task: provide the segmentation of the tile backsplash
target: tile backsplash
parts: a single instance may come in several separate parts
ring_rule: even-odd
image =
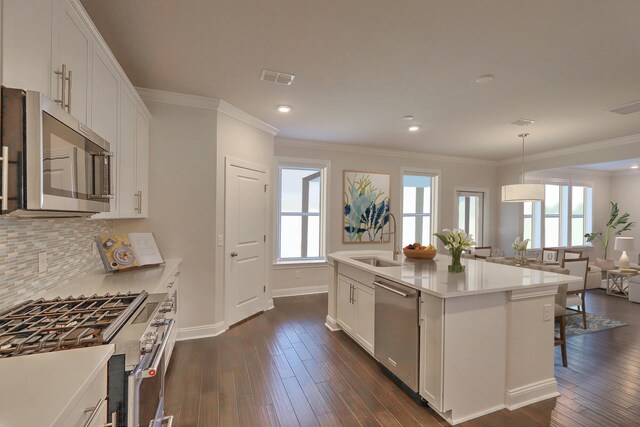
[[[84,273],[102,266],[99,255],[93,255],[91,243],[94,235],[113,233],[113,221],[95,221],[84,218],[42,219],[20,219],[0,217],[0,310],[27,299],[41,292],[65,283]],[[47,273],[38,273],[39,252],[47,252]]]

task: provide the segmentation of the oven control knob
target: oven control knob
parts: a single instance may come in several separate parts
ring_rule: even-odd
[[[163,319],[156,319],[158,320],[154,320],[151,324],[151,326],[156,327],[160,327],[165,325],[165,320]]]
[[[144,342],[141,347],[141,351],[144,353],[148,353],[152,351],[153,349],[154,341],[152,340],[148,340]]]
[[[167,302],[162,304],[159,310],[160,313],[166,313],[170,312],[173,308],[173,303],[171,302]]]

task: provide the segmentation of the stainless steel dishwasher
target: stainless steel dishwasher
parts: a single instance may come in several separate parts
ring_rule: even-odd
[[[403,285],[376,276],[374,281],[375,289],[375,325],[374,354],[375,358],[400,380],[415,392],[419,392],[418,378],[419,360],[419,292]]]

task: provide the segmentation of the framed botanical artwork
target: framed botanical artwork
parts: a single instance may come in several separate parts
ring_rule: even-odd
[[[389,212],[390,194],[390,175],[381,173],[345,170],[343,174],[343,243],[359,243],[380,242],[382,238],[384,242],[389,242],[390,238],[389,233],[383,234],[383,229],[390,219],[384,215]]]

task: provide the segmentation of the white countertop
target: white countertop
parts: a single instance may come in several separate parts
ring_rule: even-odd
[[[182,261],[179,259],[167,259],[163,265],[130,271],[126,271],[114,273],[105,273],[102,268],[99,269],[77,278],[64,285],[56,287],[37,296],[37,298],[49,298],[98,294],[99,295],[108,293],[113,294],[118,292],[123,293],[130,292],[137,293],[144,290],[150,293],[155,293],[159,287],[175,269],[175,267]]]
[[[0,427],[14,427],[47,426],[52,425],[58,421],[78,398],[84,393],[114,352],[114,345],[103,345],[99,346],[8,358],[0,360]]]
[[[343,263],[372,273],[376,275],[405,285],[417,290],[431,294],[441,298],[445,298],[508,291],[523,290],[539,287],[555,286],[562,283],[571,283],[583,281],[580,277],[524,268],[462,258],[461,262],[465,267],[465,273],[448,273],[447,269],[451,259],[448,255],[437,254],[434,261],[407,259],[402,254],[399,261],[393,261],[392,251],[343,251],[329,254],[329,258],[335,262]],[[401,264],[395,267],[375,267],[352,259],[370,256]]]

